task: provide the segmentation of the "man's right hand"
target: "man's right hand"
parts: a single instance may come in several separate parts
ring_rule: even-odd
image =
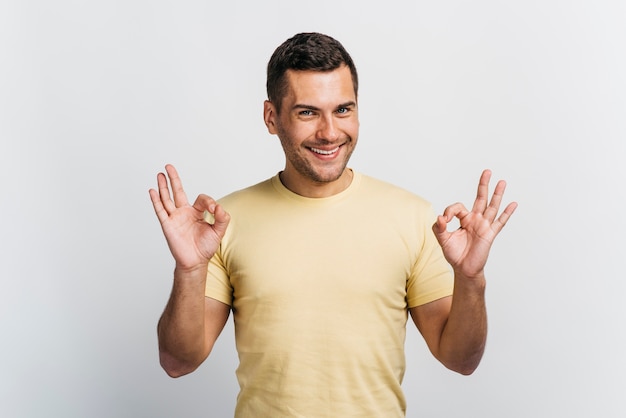
[[[193,205],[189,204],[179,176],[174,166],[169,164],[165,167],[167,175],[163,173],[157,174],[158,191],[150,188],[149,193],[157,216],[171,252],[175,260],[177,270],[181,271],[192,270],[200,267],[205,268],[209,261],[217,250],[226,231],[231,216],[210,197],[203,194],[199,195]],[[209,212],[215,219],[212,225],[205,220],[205,211]],[[168,184],[168,176],[172,191],[172,196]]]

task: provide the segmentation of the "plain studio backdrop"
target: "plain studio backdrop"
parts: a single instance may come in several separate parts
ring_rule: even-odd
[[[475,374],[466,378],[450,372],[434,360],[411,322],[406,338],[407,370],[403,385],[408,401],[407,417],[624,417],[623,391],[626,386],[624,280],[624,190],[626,146],[626,7],[622,1],[460,1],[313,2],[111,1],[6,1],[0,3],[1,277],[0,304],[0,416],[9,417],[231,417],[238,389],[235,377],[237,363],[231,318],[209,359],[192,375],[172,380],[159,368],[155,327],[171,289],[173,263],[147,194],[166,162],[177,165],[190,199],[203,192],[218,197],[272,176],[284,166],[279,140],[268,134],[262,121],[266,62],[277,45],[299,31],[321,31],[338,38],[352,54],[360,73],[361,138],[350,165],[355,169],[399,185],[429,199],[438,211],[459,200],[471,206],[481,169],[492,168],[495,178],[508,180],[506,201],[517,200],[520,206],[494,245],[487,269],[490,333],[484,360]]]

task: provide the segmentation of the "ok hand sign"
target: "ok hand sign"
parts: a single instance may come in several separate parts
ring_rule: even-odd
[[[189,204],[180,179],[174,166],[167,164],[166,169],[173,195],[172,199],[166,175],[162,173],[157,174],[158,191],[150,188],[149,193],[157,216],[171,252],[176,262],[177,269],[189,270],[206,265],[217,250],[224,235],[230,219],[230,215],[210,197],[203,194],[199,195],[193,205]],[[214,223],[208,223],[205,219],[206,211],[214,216]]]
[[[497,217],[500,206],[506,186],[505,182],[501,180],[497,184],[490,202],[488,200],[488,188],[492,171],[484,170],[479,181],[477,196],[471,211],[467,210],[462,203],[456,203],[447,207],[442,215],[438,216],[433,228],[434,233],[442,248],[444,255],[453,268],[456,274],[469,278],[482,277],[493,240],[504,226],[517,207],[517,203],[513,202],[507,205],[503,212]],[[460,222],[460,228],[450,233],[447,229],[447,225],[455,216]]]

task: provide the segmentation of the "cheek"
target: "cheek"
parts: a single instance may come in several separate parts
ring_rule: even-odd
[[[306,125],[300,124],[291,124],[287,126],[281,126],[278,132],[282,142],[285,144],[289,144],[292,147],[296,147],[306,139],[314,135],[314,130],[308,129]]]
[[[294,154],[298,148],[297,133],[292,130],[281,127],[277,132],[281,145],[285,152],[290,154]]]
[[[346,126],[344,131],[345,131],[347,135],[351,137],[354,141],[356,141],[358,136],[359,130],[359,121],[357,120],[352,122],[351,122]]]

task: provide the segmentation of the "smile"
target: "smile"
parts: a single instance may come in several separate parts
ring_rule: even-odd
[[[314,148],[308,148],[312,151],[318,154],[325,155],[331,155],[335,153],[339,150],[340,147],[338,145],[337,147],[331,150],[325,150]]]

